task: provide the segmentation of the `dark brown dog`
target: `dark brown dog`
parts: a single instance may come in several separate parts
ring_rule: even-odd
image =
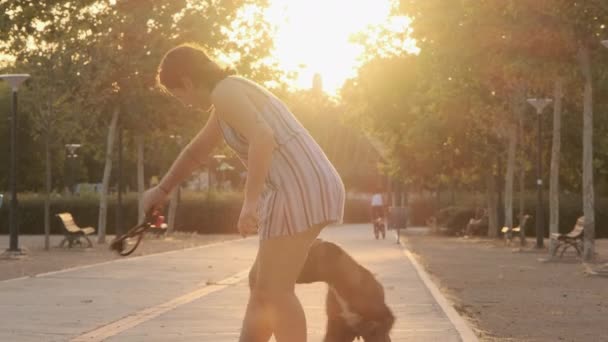
[[[319,282],[324,282],[328,284],[328,290],[326,298],[326,311],[328,318],[324,342],[351,342],[361,337],[365,342],[391,342],[389,334],[394,322],[394,316],[385,302],[383,287],[376,279],[371,272],[358,263],[340,247],[333,243],[317,239],[311,247],[305,264],[297,281],[299,284]],[[255,280],[250,273],[250,287],[254,284]]]

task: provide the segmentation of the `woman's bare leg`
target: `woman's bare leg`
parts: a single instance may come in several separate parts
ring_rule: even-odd
[[[272,334],[272,325],[265,315],[265,311],[263,308],[264,303],[256,303],[257,299],[253,296],[253,292],[256,285],[258,268],[259,250],[249,274],[249,281],[250,295],[241,331],[240,342],[268,342]]]
[[[306,322],[303,309],[298,299],[295,295],[295,282],[305,262],[310,246],[319,233],[323,226],[315,226],[304,232],[293,236],[273,238],[261,241],[257,257],[250,278],[252,289],[241,333],[240,342],[267,342],[273,333],[277,342],[305,342],[307,337],[306,330]]]

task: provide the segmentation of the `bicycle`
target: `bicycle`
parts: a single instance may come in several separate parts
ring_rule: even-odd
[[[380,235],[382,236],[382,239],[385,239],[386,231],[386,227],[384,221],[382,217],[377,217],[374,221],[373,223],[374,227],[374,235],[376,239],[379,239]]]

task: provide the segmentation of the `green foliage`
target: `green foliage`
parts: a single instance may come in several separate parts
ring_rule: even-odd
[[[437,198],[427,198],[416,201],[412,207],[410,216],[416,218],[415,222],[412,222],[413,225],[423,225],[425,220],[431,216],[435,216],[439,226],[447,228],[449,234],[456,234],[462,232],[471,218],[475,217],[476,213],[483,205],[483,201],[470,194],[465,193],[458,196],[458,201],[454,203],[446,198],[438,203]],[[566,233],[571,231],[577,219],[583,215],[582,204],[579,197],[571,194],[561,194],[560,199],[559,222],[559,233]],[[604,238],[608,237],[608,213],[600,208],[608,208],[608,198],[603,197],[596,200],[596,237],[600,238]],[[535,211],[536,199],[535,194],[530,193],[524,196],[524,205],[527,209],[525,212],[533,217],[526,224],[526,234],[529,236],[535,236]],[[546,216],[544,222],[548,222],[548,211],[545,210]],[[545,198],[544,202],[546,207],[549,199]],[[513,203],[518,203],[519,199],[516,197]],[[515,226],[519,224],[517,219],[514,220]],[[429,211],[429,208],[438,208],[433,211]],[[548,238],[548,230],[546,227],[545,232]],[[517,212],[517,205],[515,209]]]
[[[157,174],[165,169],[176,154],[176,143],[169,135],[181,135],[185,144],[203,125],[207,114],[185,109],[173,99],[161,94],[154,88],[156,71],[162,56],[169,48],[184,42],[198,43],[216,55],[242,55],[235,67],[244,75],[262,82],[273,78],[277,71],[257,62],[267,56],[272,45],[268,24],[262,20],[236,20],[238,12],[255,1],[250,0],[200,2],[188,0],[155,0],[25,1],[0,1],[0,53],[15,57],[16,63],[7,67],[6,72],[28,72],[32,76],[20,92],[21,142],[33,142],[20,145],[20,164],[28,169],[27,178],[21,176],[22,189],[39,190],[44,179],[44,144],[48,137],[52,157],[54,178],[62,180],[66,169],[64,143],[82,143],[78,153],[82,160],[80,173],[84,181],[99,182],[103,168],[108,125],[115,110],[120,111],[120,125],[124,130],[125,174],[135,174],[135,136],[145,136],[147,168]],[[6,88],[1,86],[0,108],[8,108]],[[4,124],[4,119],[0,125],[0,137],[8,137]],[[250,32],[239,36],[234,38],[234,32]],[[54,181],[53,187],[61,187],[61,181]]]
[[[389,156],[383,169],[410,185],[410,189],[455,187],[464,188],[482,188],[482,176],[488,169],[495,174],[505,166],[508,127],[518,123],[515,106],[521,106],[525,97],[517,97],[517,92],[526,89],[526,97],[551,96],[555,77],[560,76],[566,80],[566,95],[563,112],[564,118],[561,176],[564,189],[580,192],[582,126],[582,83],[576,54],[581,44],[587,44],[592,51],[595,85],[598,94],[607,92],[608,51],[600,47],[599,40],[607,38],[608,4],[601,1],[499,1],[404,0],[400,2],[399,14],[407,15],[412,19],[411,34],[420,50],[417,54],[380,53],[366,61],[355,78],[344,87],[342,94],[344,101],[358,123],[384,144]],[[532,169],[536,146],[536,117],[530,105],[524,104],[525,110],[523,117],[524,135],[520,140],[522,163],[528,172]],[[607,174],[604,134],[595,132],[595,173]],[[542,164],[549,166],[551,137],[548,133],[552,116],[545,114],[543,121],[544,130]],[[606,116],[596,116],[594,126],[596,132],[605,132],[608,127]],[[608,108],[605,97],[596,95],[593,104],[602,111]],[[369,52],[382,51],[382,46],[365,46]],[[370,43],[359,36],[364,45]],[[527,179],[527,186],[534,184]]]

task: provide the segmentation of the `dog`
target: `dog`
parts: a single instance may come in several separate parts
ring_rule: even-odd
[[[358,338],[366,342],[391,342],[389,335],[395,320],[394,316],[385,302],[384,289],[371,272],[358,263],[338,245],[317,238],[312,245],[302,270],[296,282],[298,284],[305,284],[319,282],[325,282],[328,286],[326,298],[327,328],[323,342],[351,342]],[[254,275],[250,274],[249,284],[251,288],[255,283]]]

